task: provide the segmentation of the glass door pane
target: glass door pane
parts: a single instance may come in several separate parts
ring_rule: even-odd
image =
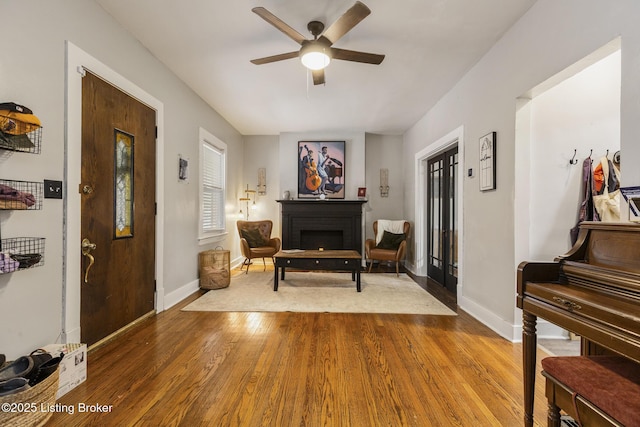
[[[458,238],[457,227],[458,205],[457,197],[458,149],[456,147],[427,160],[428,177],[427,182],[427,198],[428,202],[427,209],[428,234],[427,241],[427,270],[429,277],[440,283],[450,291],[455,293],[457,284],[458,268]]]

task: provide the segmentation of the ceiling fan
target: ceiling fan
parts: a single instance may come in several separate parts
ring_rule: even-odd
[[[312,73],[314,85],[325,84],[324,68],[334,59],[379,65],[386,55],[375,54],[337,48],[331,46],[371,13],[370,9],[360,1],[356,1],[356,3],[331,25],[325,30],[324,23],[317,21],[308,22],[307,28],[313,36],[313,40],[309,40],[263,7],[256,7],[251,10],[282,32],[301,45],[300,50],[251,60],[254,64],[259,65],[299,57],[304,66],[310,69]]]

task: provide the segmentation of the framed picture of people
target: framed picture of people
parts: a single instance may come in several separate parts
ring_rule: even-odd
[[[345,141],[298,141],[298,198],[345,199]]]

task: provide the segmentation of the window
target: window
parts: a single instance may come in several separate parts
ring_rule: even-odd
[[[226,157],[227,145],[203,129],[200,129],[200,219],[199,240],[220,237],[226,234],[225,213]]]

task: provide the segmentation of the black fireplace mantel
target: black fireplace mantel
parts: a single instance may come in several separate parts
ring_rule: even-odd
[[[355,250],[362,254],[362,205],[367,201],[363,200],[328,200],[277,200],[281,205],[282,225],[282,249],[317,249],[321,247],[328,250],[333,249],[342,249]]]

